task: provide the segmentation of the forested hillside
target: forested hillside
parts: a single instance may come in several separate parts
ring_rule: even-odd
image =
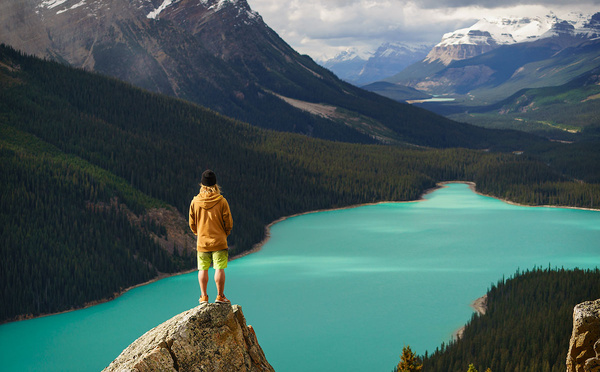
[[[522,134],[487,130],[454,121],[420,108],[396,102],[346,83],[305,55],[301,55],[277,35],[250,6],[246,0],[190,0],[161,2],[142,0],[123,1],[96,7],[105,1],[82,2],[73,0],[63,0],[59,2],[7,1],[0,14],[0,42],[35,55],[111,76],[148,90],[173,96],[210,108],[222,114],[262,128],[303,134],[315,138],[358,143],[405,143],[433,147],[508,148],[517,149],[524,139]],[[305,108],[312,105],[325,106],[318,114]]]
[[[300,135],[262,130],[177,99],[149,93],[119,81],[26,56],[5,47],[0,47],[0,155],[2,172],[1,197],[1,304],[0,322],[21,315],[46,313],[83,305],[87,301],[104,298],[128,286],[155,276],[157,272],[173,272],[194,266],[193,248],[178,240],[151,217],[157,207],[178,211],[181,231],[189,230],[185,223],[190,200],[197,193],[201,172],[209,167],[215,171],[233,212],[234,228],[229,240],[233,255],[247,251],[264,238],[264,226],[280,217],[305,211],[387,200],[414,200],[438,182],[452,180],[476,181],[478,190],[524,203],[600,207],[599,185],[572,181],[530,156],[463,149],[435,149],[349,144],[308,138]],[[162,238],[162,249],[156,242]]]
[[[516,273],[514,277],[507,280],[502,279],[487,292],[487,314],[480,316],[475,314],[466,326],[462,338],[446,345],[442,344],[433,354],[423,356],[423,372],[463,372],[468,370],[469,364],[473,364],[479,372],[489,368],[493,371],[505,371],[558,372],[565,371],[565,365],[572,328],[574,306],[584,301],[596,300],[600,291],[600,270],[560,270],[548,268]]]
[[[146,229],[134,226],[128,219],[125,211],[110,202],[116,197],[138,212],[161,203],[145,196],[114,176],[80,159],[66,155],[33,137],[1,124],[0,161],[2,169],[0,176],[0,235],[2,239],[0,267],[1,288],[1,320],[20,314],[36,314],[60,311],[98,299],[109,298],[122,289],[154,278],[159,272],[174,272],[190,266],[192,256],[184,260],[173,257],[150,237]]]

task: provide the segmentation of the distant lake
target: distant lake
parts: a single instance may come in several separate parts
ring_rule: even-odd
[[[455,100],[455,98],[447,98],[436,97],[428,99],[421,101],[424,102],[450,102]]]
[[[434,350],[471,318],[470,302],[486,293],[491,284],[520,270],[542,267],[589,268],[600,266],[600,211],[515,206],[473,192],[464,184],[451,184],[425,196],[426,201],[407,203],[388,203],[301,215],[277,223],[271,229],[271,238],[261,251],[231,262],[227,271],[226,293],[233,303],[240,304],[248,321],[254,328],[268,359],[277,371],[391,371],[398,361],[403,346],[408,345],[419,354]],[[146,331],[171,317],[196,305],[199,292],[196,273],[168,278],[130,291],[113,301],[82,310],[0,326],[0,363],[5,371],[98,371],[104,368],[129,344]],[[211,269],[209,287],[210,300],[214,302],[215,292]]]
[[[416,100],[410,100],[406,102],[413,104],[414,103],[427,103],[446,102],[450,102],[455,101],[455,98],[446,98],[438,97],[434,97],[432,98]]]

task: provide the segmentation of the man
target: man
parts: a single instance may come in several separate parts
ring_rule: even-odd
[[[217,291],[217,297],[215,302],[229,304],[231,303],[224,295],[225,275],[224,269],[227,267],[228,255],[227,237],[232,230],[233,222],[228,202],[221,194],[214,171],[206,170],[202,175],[200,193],[194,197],[191,203],[189,213],[189,226],[197,238],[198,278],[201,291],[200,304],[208,303],[207,285],[208,281],[208,270],[212,262],[215,271],[215,280]]]

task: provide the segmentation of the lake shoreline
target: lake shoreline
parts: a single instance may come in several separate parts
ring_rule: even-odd
[[[400,203],[413,203],[426,201],[425,196],[442,188],[449,184],[467,184],[472,191],[479,195],[493,198],[511,205],[529,207],[545,207],[597,211],[600,209],[549,205],[534,206],[521,204],[490,195],[484,194],[476,190],[476,183],[469,181],[446,181],[435,184],[437,186],[425,190],[418,199],[405,201],[386,201],[358,204],[342,207],[309,211],[282,217],[272,222],[265,226],[265,234],[263,240],[256,244],[249,250],[230,257],[229,262],[238,259],[253,253],[259,252],[262,248],[270,239],[270,230],[273,225],[291,218],[314,213],[342,210],[381,204]],[[144,282],[126,288],[119,292],[115,292],[112,297],[89,302],[80,307],[74,307],[70,309],[58,312],[42,314],[34,316],[30,314],[23,315],[1,322],[0,325],[15,322],[62,314],[84,309],[114,300],[133,289],[150,284],[160,280],[175,276],[189,274],[198,270],[195,268],[175,273],[159,273],[156,277]],[[475,311],[481,315],[481,305],[485,306],[485,302],[481,303],[481,299],[486,298],[487,294],[474,301],[471,305]],[[455,337],[464,327],[454,332]]]
[[[471,181],[446,181],[438,183],[439,187],[432,189],[434,191],[440,188],[444,188],[446,184],[456,184],[458,183],[467,184],[471,190],[475,193],[479,195],[496,199],[501,201],[510,205],[526,207],[537,208],[552,208],[569,209],[591,211],[595,211],[600,212],[600,209],[579,207],[564,206],[556,205],[531,205],[514,202],[509,200],[498,197],[480,192],[476,190],[476,184]]]
[[[478,298],[471,303],[470,306],[480,317],[486,314],[488,304],[487,303],[487,293],[481,297]],[[466,325],[461,327],[452,334],[452,340],[460,340],[465,332]]]
[[[252,249],[232,257],[231,260],[243,257],[249,254],[258,252],[267,243],[270,238],[270,229],[273,225],[291,218],[314,213],[333,211],[349,209],[380,204],[397,203],[412,203],[426,201],[425,196],[438,190],[447,187],[448,184],[464,184],[468,185],[470,190],[479,195],[496,199],[511,205],[527,207],[545,207],[571,209],[581,210],[600,211],[600,209],[549,205],[543,205],[537,206],[521,204],[494,196],[482,193],[476,190],[476,184],[471,181],[446,181],[437,183],[435,187],[427,189],[421,195],[419,199],[406,201],[385,201],[369,203],[364,203],[343,207],[327,209],[322,209],[304,212],[282,217],[268,224],[265,228],[265,236],[262,241],[254,245]]]

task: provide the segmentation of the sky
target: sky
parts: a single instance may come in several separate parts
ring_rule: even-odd
[[[423,43],[437,44],[445,33],[470,26],[482,18],[492,18],[500,16],[543,16],[552,11],[558,16],[574,11],[590,15],[600,11],[600,0],[407,0],[247,0],[252,9],[258,12],[267,24],[298,52],[310,55],[315,61],[330,58],[351,47],[363,52],[373,51],[384,42]]]

